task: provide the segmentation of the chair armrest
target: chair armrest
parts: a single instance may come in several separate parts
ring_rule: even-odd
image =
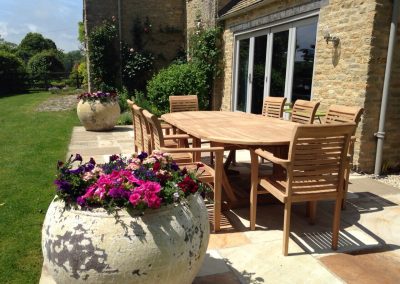
[[[203,152],[219,152],[223,153],[224,152],[224,148],[222,147],[209,147],[205,148],[161,148],[161,150],[160,151],[168,153],[186,153],[190,152],[194,153]]]
[[[164,135],[164,140],[168,140],[183,139],[187,139],[192,138],[187,134],[173,134],[169,135]]]
[[[282,159],[274,156],[272,153],[265,150],[260,149],[256,149],[258,150],[255,150],[255,153],[261,157],[270,161],[273,163],[280,165],[285,168],[292,162],[289,160]]]
[[[173,126],[165,122],[161,122],[161,129],[170,129],[175,128]]]

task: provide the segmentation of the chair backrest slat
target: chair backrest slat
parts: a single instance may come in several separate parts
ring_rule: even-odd
[[[282,118],[283,114],[283,111],[286,100],[286,98],[282,97],[266,97],[263,102],[262,115],[264,116],[276,118]]]
[[[169,97],[170,109],[170,113],[174,112],[193,111],[197,111],[199,110],[198,103],[198,99],[197,95],[182,95],[178,96],[171,96]]]
[[[141,108],[139,107],[130,100],[127,100],[127,102],[132,114],[132,121],[134,133],[134,144],[135,150],[136,152],[140,151],[144,151],[144,145],[142,124],[141,119],[142,121],[142,116],[140,112]]]
[[[364,109],[360,107],[356,107],[337,105],[331,105],[328,110],[325,117],[325,124],[344,123],[352,122],[356,123],[357,126],[359,122],[363,113]]]
[[[163,132],[162,131],[160,122],[157,117],[146,110],[143,110],[143,115],[147,123],[149,130],[150,135],[149,136],[152,142],[151,143],[152,147],[151,152],[154,150],[158,150],[164,147],[165,147],[164,140]]]
[[[351,136],[355,128],[355,123],[344,123],[346,124],[318,125],[298,125],[295,129],[290,146],[288,159],[292,161],[291,166],[288,170],[288,194],[336,192],[342,189],[343,176],[345,168],[347,164],[347,153]]]
[[[314,102],[302,100],[296,100],[292,110],[291,121],[302,124],[313,124],[315,116],[315,114],[318,108],[320,103],[318,102]]]

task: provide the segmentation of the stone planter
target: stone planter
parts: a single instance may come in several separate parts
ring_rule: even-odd
[[[188,202],[183,205],[170,205],[157,209],[147,209],[143,215],[131,214],[124,210],[118,212],[118,218],[108,214],[102,209],[97,209],[93,211],[83,211],[71,209],[66,209],[62,201],[53,201],[50,205],[45,218],[42,233],[42,248],[44,260],[41,283],[160,283],[183,284],[192,283],[202,264],[209,240],[209,227],[207,211],[202,199],[198,194],[188,197]]]
[[[118,102],[110,102],[102,103],[99,101],[86,101],[80,100],[77,107],[77,113],[80,121],[87,131],[104,131],[112,129],[115,125],[119,117],[120,113],[120,108]]]

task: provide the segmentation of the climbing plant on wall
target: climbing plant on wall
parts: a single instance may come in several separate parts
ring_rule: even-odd
[[[190,35],[189,42],[189,60],[198,65],[203,69],[206,75],[209,86],[208,92],[209,98],[209,104],[208,108],[210,109],[212,100],[213,87],[215,79],[221,72],[221,59],[222,53],[219,47],[222,30],[220,27],[204,28],[203,27],[199,21],[194,32]]]
[[[98,90],[107,91],[117,88],[117,82],[119,71],[118,33],[118,29],[115,22],[115,18],[111,21],[104,21],[103,24],[95,28],[90,34],[88,38],[89,48],[89,57],[91,77],[91,81],[94,88]]]

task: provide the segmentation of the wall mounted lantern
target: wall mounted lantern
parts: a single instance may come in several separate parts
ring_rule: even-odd
[[[323,36],[327,43],[332,42],[335,48],[336,47],[337,47],[340,41],[340,39],[338,37],[334,36],[331,35],[328,28],[326,28],[324,32],[324,36]]]

